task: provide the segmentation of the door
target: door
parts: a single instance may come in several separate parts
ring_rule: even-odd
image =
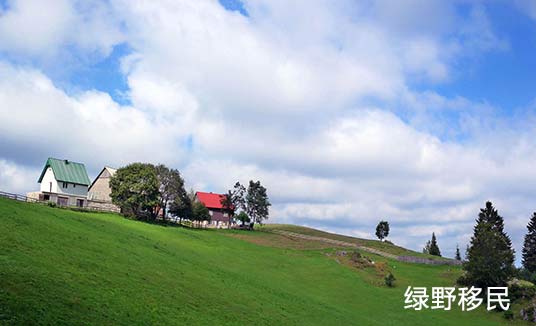
[[[77,199],[77,207],[83,207],[84,205],[84,200],[82,199]]]

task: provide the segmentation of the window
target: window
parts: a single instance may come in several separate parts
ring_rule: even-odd
[[[73,188],[77,187],[76,186],[76,184],[73,184]]]
[[[63,182],[63,188],[67,188],[68,187],[68,183],[67,182]]]

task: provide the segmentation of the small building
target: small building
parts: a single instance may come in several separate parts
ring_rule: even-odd
[[[88,199],[91,200],[107,202],[111,202],[110,193],[111,195],[111,190],[109,182],[111,177],[115,174],[116,171],[117,170],[109,167],[104,167],[99,174],[95,179],[90,186],[88,190]]]
[[[48,158],[38,180],[40,184],[40,192],[32,194],[32,197],[38,197],[39,200],[50,201],[62,206],[72,206],[85,207],[87,204],[87,197],[90,181],[84,164],[70,161],[52,158]]]
[[[211,220],[208,226],[213,227],[226,227],[230,224],[230,219],[229,212],[224,210],[221,202],[225,195],[221,194],[202,192],[196,192],[194,201],[198,201],[204,204],[208,209],[211,216]]]
[[[110,178],[116,173],[116,169],[109,167],[104,167],[95,179],[91,184],[88,191],[88,207],[98,209],[112,211],[117,211],[121,210],[116,205],[112,204],[112,200],[110,196],[111,192],[110,183]]]

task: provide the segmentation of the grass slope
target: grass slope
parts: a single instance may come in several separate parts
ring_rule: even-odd
[[[378,286],[374,270],[356,270],[325,255],[336,249],[306,247],[310,250],[273,247],[269,245],[275,236],[262,232],[241,233],[237,231],[195,230],[146,224],[125,219],[115,214],[83,213],[0,199],[0,320],[0,324],[93,324],[97,325],[168,324],[279,324],[324,325],[342,324],[369,325],[501,325],[506,323],[499,313],[451,311],[407,311],[403,309],[403,294],[406,286],[450,286],[460,270],[444,266],[411,265],[382,259],[399,279],[397,288]],[[235,237],[257,238],[264,246]]]
[[[438,260],[444,260],[445,258],[417,252],[398,246],[392,244],[388,242],[384,242],[376,240],[358,238],[336,234],[301,226],[282,224],[267,224],[262,227],[261,230],[269,231],[272,230],[279,230],[293,232],[311,236],[320,237],[357,244],[358,245],[376,249],[399,256],[412,256]]]

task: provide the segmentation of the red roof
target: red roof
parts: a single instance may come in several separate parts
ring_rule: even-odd
[[[208,208],[222,209],[222,206],[221,201],[224,196],[225,195],[220,194],[201,192],[196,192],[196,195],[199,201],[205,205]]]

